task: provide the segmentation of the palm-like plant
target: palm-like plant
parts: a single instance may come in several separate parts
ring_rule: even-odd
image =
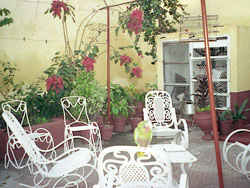
[[[193,79],[197,80],[197,86],[195,90],[195,93],[193,94],[196,98],[197,105],[198,109],[204,109],[208,107],[209,106],[208,93],[209,93],[208,86],[208,81],[207,76],[203,75],[200,75],[196,77]]]
[[[240,107],[239,107],[237,103],[235,106],[235,107],[234,111],[231,112],[231,116],[233,121],[233,123],[235,123],[239,120],[242,119],[246,119],[246,116],[244,116],[244,113],[248,111],[250,111],[250,108],[245,109],[246,106],[248,102],[248,99],[244,100],[244,101]]]

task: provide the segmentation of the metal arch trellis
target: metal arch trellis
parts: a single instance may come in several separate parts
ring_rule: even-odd
[[[103,0],[106,6],[99,9],[99,10],[103,10],[106,9],[107,11],[107,97],[108,95],[107,102],[108,105],[107,110],[108,123],[109,125],[111,121],[110,110],[110,7],[114,7],[123,5],[138,1],[139,0],[134,0],[117,4],[113,5],[108,5],[106,1],[107,0]]]

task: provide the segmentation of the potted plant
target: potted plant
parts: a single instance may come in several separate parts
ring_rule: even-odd
[[[221,135],[227,135],[231,132],[232,126],[232,119],[230,113],[230,111],[226,110],[227,111],[218,112],[218,120],[220,124],[220,131]]]
[[[111,100],[110,104],[112,117],[113,121],[114,127],[115,132],[123,132],[129,113],[129,111],[133,108],[129,105],[127,95],[128,95],[125,89],[126,88],[124,88],[118,84],[111,84],[111,88],[110,92]]]
[[[246,113],[244,112],[250,111],[250,108],[247,108],[246,110],[246,106],[248,102],[248,99],[246,99],[246,101],[245,99],[240,107],[239,108],[238,104],[235,104],[235,106],[234,111],[231,111],[231,119],[232,117],[234,129],[237,129],[244,128],[245,119],[247,119],[247,118],[244,114]]]
[[[104,108],[106,103],[107,95],[106,89],[97,82],[94,77],[96,72],[92,71],[82,71],[76,78],[73,82],[72,87],[71,95],[74,96],[83,96],[86,98],[87,102],[87,112],[89,117],[92,121],[97,119],[98,115],[103,115]]]
[[[212,128],[211,123],[212,125],[211,118],[210,107],[208,97],[208,80],[206,76],[204,75],[200,75],[196,77],[193,79],[197,80],[197,83],[194,95],[196,104],[195,115],[194,119],[196,124],[204,133],[204,134],[202,137],[203,140],[210,140],[212,139],[212,135],[211,134]]]

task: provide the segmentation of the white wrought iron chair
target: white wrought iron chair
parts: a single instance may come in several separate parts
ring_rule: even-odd
[[[3,112],[8,111],[15,115],[16,117],[18,116],[20,120],[20,126],[27,126],[26,132],[29,137],[36,142],[42,142],[44,147],[43,149],[48,149],[54,147],[54,143],[53,138],[49,132],[49,131],[43,128],[39,128],[34,131],[32,131],[28,116],[26,102],[21,100],[14,100],[3,103],[2,102],[2,106]],[[32,172],[32,165],[29,160],[25,160],[25,155],[26,157],[25,151],[21,157],[22,158],[18,158],[17,154],[17,150],[21,148],[21,145],[15,142],[16,138],[15,137],[9,129],[8,124],[6,128],[7,129],[8,139],[5,157],[4,162],[5,168],[8,168],[9,164],[12,164],[12,166],[18,169],[21,169],[27,166],[29,167],[30,172]]]
[[[171,164],[169,160],[161,151],[150,148],[145,149],[144,156],[138,157],[137,153],[139,150],[139,148],[135,146],[114,146],[103,149],[98,158],[98,162],[99,184],[94,186],[93,188],[109,188],[113,187],[120,188],[171,188],[175,187],[184,188],[188,187],[188,176],[185,174],[181,174],[180,181],[179,185],[173,178]]]
[[[19,122],[15,117],[10,111],[3,111],[2,116],[6,122],[14,138],[14,142],[19,145],[24,149],[28,156],[31,163],[35,166],[34,170],[36,170],[33,174],[34,176],[33,181],[34,185],[30,186],[31,185],[20,184],[21,186],[28,187],[74,187],[74,186],[78,187],[83,184],[86,188],[88,185],[87,178],[90,178],[91,173],[95,173],[95,178],[97,174],[98,176],[96,167],[97,159],[95,153],[91,151],[87,148],[74,148],[67,151],[57,156],[56,149],[68,142],[70,140],[65,140],[53,148],[47,150],[43,150],[37,147],[34,141],[32,140],[21,126]],[[52,154],[50,159],[44,158],[46,157],[42,154],[45,153],[51,152]],[[69,139],[73,142],[75,138],[80,138],[89,141],[85,138],[81,137],[74,137]],[[94,150],[93,144],[89,143],[89,147],[90,147]]]
[[[231,168],[240,173],[244,175],[250,180],[250,142],[248,145],[241,143],[237,141],[233,143],[229,144],[228,143],[230,138],[232,138],[236,133],[243,132],[249,132],[250,134],[250,130],[246,129],[239,129],[234,131],[227,136],[223,146],[223,157],[225,161]],[[232,155],[236,152],[238,153],[235,160],[235,155]]]
[[[102,150],[101,135],[98,125],[96,122],[90,122],[87,112],[87,102],[85,97],[81,96],[68,96],[70,97],[65,97],[61,98],[61,103],[63,111],[64,116],[65,132],[64,136],[66,140],[67,139],[73,137],[74,132],[84,131],[85,133],[89,133],[87,137],[88,137],[89,142],[90,142],[94,145],[95,149],[96,152],[100,152]],[[65,151],[69,149],[74,148],[74,142],[69,143],[71,144],[67,143],[65,145]]]
[[[174,143],[177,144],[183,145],[187,150],[188,148],[189,140],[189,136],[187,124],[185,119],[181,119],[177,120],[175,109],[172,105],[172,101],[170,95],[165,91],[150,91],[146,94],[145,99],[145,108],[143,109],[144,115],[144,120],[147,120],[151,122],[152,126],[153,136],[172,138]],[[180,129],[181,124],[182,125],[184,130]]]

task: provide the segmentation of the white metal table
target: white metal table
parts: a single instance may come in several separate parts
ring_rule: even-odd
[[[185,165],[185,164],[189,164],[189,167],[191,167],[192,163],[197,161],[198,159],[183,147],[184,146],[173,144],[155,144],[150,146],[152,147],[152,148],[161,150],[162,151],[165,153],[173,164],[180,164],[182,172],[186,174]]]

